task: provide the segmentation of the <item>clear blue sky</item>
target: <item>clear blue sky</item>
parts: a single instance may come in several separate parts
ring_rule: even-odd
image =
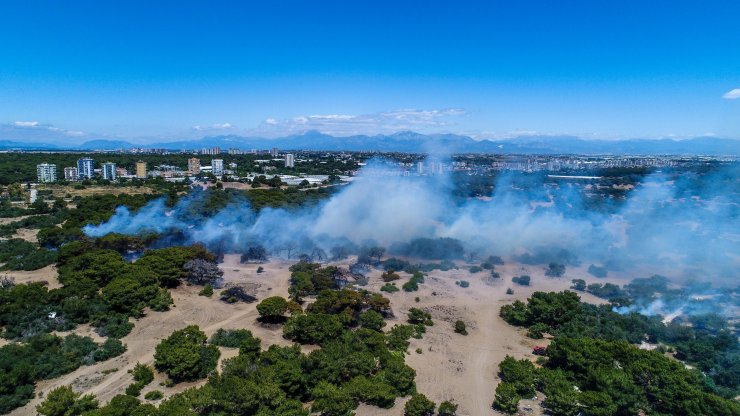
[[[709,134],[740,139],[740,97],[740,61],[740,1],[681,0],[601,1],[483,1],[479,2],[321,1],[235,2],[217,1],[17,1],[2,1],[0,11],[0,139],[40,140],[46,138],[75,141],[104,137],[118,137],[135,140],[172,139],[225,133],[273,135],[314,128],[332,133],[385,132],[407,128],[427,132],[460,132],[482,137],[504,137],[529,132],[603,138],[632,137],[687,137]]]

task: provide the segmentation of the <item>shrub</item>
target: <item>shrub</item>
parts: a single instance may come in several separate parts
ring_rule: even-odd
[[[506,293],[508,295],[513,295],[514,293],[513,289],[509,288],[507,288]]]
[[[256,307],[262,321],[273,323],[281,322],[286,319],[284,316],[288,309],[288,301],[280,296],[272,296],[261,301]]]
[[[126,347],[119,339],[109,338],[93,353],[94,360],[97,362],[106,360],[110,358],[118,356],[122,354],[126,351]]]
[[[565,273],[565,265],[558,263],[552,262],[548,264],[548,267],[545,272],[545,275],[549,277],[562,277]]]
[[[195,324],[180,330],[174,331],[170,336],[157,345],[154,356],[156,367],[167,374],[174,381],[195,380],[206,377],[216,366],[220,353],[216,346],[206,344],[207,337]]]
[[[213,286],[209,283],[207,283],[204,287],[198,294],[201,296],[211,297],[213,294]]]
[[[78,415],[98,408],[98,402],[93,395],[87,395],[83,396],[79,393],[74,392],[70,386],[61,386],[50,391],[42,403],[37,406],[36,410],[40,415],[47,416],[65,416]]]
[[[398,280],[400,279],[400,275],[396,273],[393,269],[390,269],[382,273],[381,277],[384,282],[389,282],[393,281]]]
[[[457,411],[458,405],[451,401],[444,401],[439,405],[438,412],[438,416],[455,416]]]
[[[404,409],[404,416],[434,416],[434,411],[436,406],[434,402],[428,399],[425,395],[421,394],[414,394],[409,401],[405,404]]]
[[[209,342],[213,345],[230,348],[238,348],[242,345],[244,341],[254,338],[250,330],[244,329],[227,330],[220,328],[214,333]]]
[[[381,314],[373,310],[368,310],[360,315],[359,320],[361,327],[377,331],[381,331],[386,324],[385,320]]]
[[[428,326],[432,326],[433,322],[431,318],[431,314],[418,308],[410,308],[408,314],[408,322],[412,324],[422,324]]]
[[[235,303],[239,301],[250,303],[257,301],[256,297],[247,293],[242,287],[236,286],[222,291],[220,296],[222,301],[229,303]]]
[[[470,273],[477,273],[483,270],[483,268],[479,266],[472,266],[468,269]]]
[[[495,391],[495,398],[493,404],[494,409],[498,410],[504,413],[513,414],[517,412],[520,398],[516,391],[516,389],[513,384],[505,382],[500,382]]]
[[[455,332],[463,335],[467,335],[468,333],[466,329],[466,326],[464,322],[460,320],[457,320],[454,325],[454,328]]]
[[[381,287],[380,290],[381,291],[385,292],[390,293],[398,292],[400,290],[395,284],[391,283],[387,283]]]
[[[154,401],[162,399],[164,396],[163,392],[159,390],[153,390],[148,392],[147,392],[144,397],[147,400]]]
[[[512,282],[513,282],[519,285],[525,286],[529,286],[530,282],[530,276],[526,275],[516,277],[512,278]]]
[[[459,280],[461,281],[456,281],[456,284],[462,288],[466,288],[469,287],[469,282],[464,280]]]

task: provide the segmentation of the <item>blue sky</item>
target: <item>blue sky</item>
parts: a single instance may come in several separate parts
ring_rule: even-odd
[[[278,135],[314,129],[336,134],[381,133],[409,129],[425,132],[456,132],[483,138],[509,137],[524,134],[570,134],[588,138],[689,137],[707,134],[740,139],[740,1],[488,1],[482,2],[288,1],[273,2],[183,1],[18,1],[2,1],[0,16],[0,139],[81,141],[98,138],[121,138],[139,142],[200,137],[213,134]]]

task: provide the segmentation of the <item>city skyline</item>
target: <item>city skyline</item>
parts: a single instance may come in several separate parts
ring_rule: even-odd
[[[500,2],[441,3],[424,9],[410,4],[323,2],[319,5],[289,1],[276,5],[180,2],[176,8],[167,3],[129,2],[119,5],[82,1],[58,2],[44,1],[32,3],[5,3],[0,42],[5,52],[0,58],[0,139],[77,144],[94,139],[121,139],[142,144],[230,134],[253,137],[275,137],[315,130],[338,136],[386,134],[407,130],[429,133],[457,133],[478,139],[570,135],[587,139],[682,138],[711,136],[740,139],[740,58],[732,49],[740,43],[739,4],[727,1],[691,2],[570,2],[554,5],[543,1],[515,4]]]

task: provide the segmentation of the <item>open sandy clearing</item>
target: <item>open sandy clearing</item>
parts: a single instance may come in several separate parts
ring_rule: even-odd
[[[544,277],[544,267],[507,264],[496,269],[501,275],[501,279],[492,279],[488,271],[471,274],[462,262],[457,270],[431,272],[417,292],[398,292],[384,295],[390,298],[395,318],[390,320],[386,329],[397,323],[404,323],[408,310],[414,306],[431,312],[434,323],[421,340],[412,339],[407,361],[417,372],[417,390],[436,402],[451,399],[459,403],[459,415],[483,415],[496,413],[490,408],[497,382],[497,365],[506,355],[533,360],[532,347],[547,342],[532,340],[524,336],[524,332],[507,324],[498,316],[500,307],[517,299],[524,300],[536,290],[557,291],[568,289],[571,278],[582,278],[589,283],[606,281],[593,278],[585,272],[585,267],[569,268],[564,278],[556,279]],[[209,337],[219,328],[233,329],[246,328],[262,339],[263,347],[273,344],[290,345],[282,336],[281,328],[263,326],[257,322],[256,304],[228,304],[218,299],[218,292],[211,298],[196,295],[201,287],[184,285],[171,291],[176,306],[166,312],[151,312],[135,322],[134,330],[122,340],[128,348],[124,354],[108,361],[84,367],[59,378],[38,383],[36,391],[39,396],[22,408],[14,410],[11,415],[33,415],[35,407],[50,390],[62,385],[71,385],[78,391],[95,394],[103,403],[123,392],[132,379],[128,371],[138,362],[152,365],[155,346],[174,331],[193,324],[198,325]],[[287,297],[290,274],[288,268],[295,262],[278,260],[260,265],[266,270],[258,275],[256,264],[239,264],[239,255],[228,255],[220,266],[224,271],[224,284],[243,284],[255,289],[258,299],[276,295]],[[9,272],[19,283],[46,279],[51,285],[58,285],[54,265],[34,272]],[[361,416],[402,415],[405,399],[400,399],[392,410],[362,405],[356,411]],[[182,383],[170,388],[159,385],[166,379],[158,373],[153,383],[145,388],[142,395],[151,390],[161,390],[168,396],[205,382]],[[530,288],[511,284],[511,277],[527,273],[533,278]],[[377,291],[383,284],[378,269],[369,273],[369,290]],[[454,334],[453,325],[458,318],[468,325],[469,336]],[[75,333],[101,340],[87,325],[76,328]],[[235,349],[221,348],[222,360],[238,354]],[[580,295],[586,301],[598,303],[604,300],[585,294]],[[465,289],[454,283],[465,279],[471,285]],[[399,287],[409,276],[402,272]],[[625,283],[625,277],[606,280]],[[508,287],[514,288],[514,295],[505,294]],[[537,408],[529,414],[538,415]]]

